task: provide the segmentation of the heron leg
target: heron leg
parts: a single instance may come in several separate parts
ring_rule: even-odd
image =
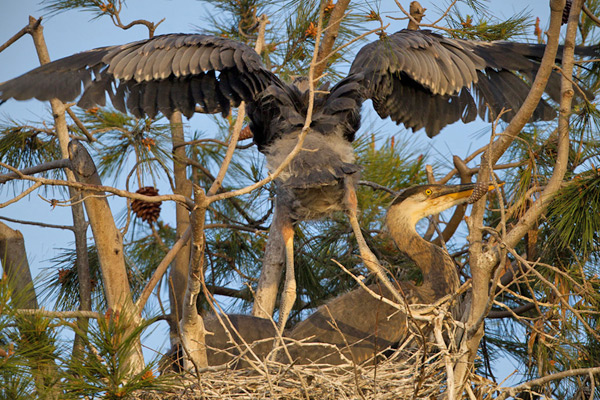
[[[286,266],[285,282],[283,291],[281,295],[281,302],[279,312],[279,321],[278,326],[281,334],[284,332],[285,326],[293,305],[296,299],[296,283],[294,269],[294,255],[293,242],[294,232],[292,223],[291,222],[283,226],[282,233],[285,244]]]
[[[345,185],[345,199],[346,213],[349,217],[350,223],[357,241],[361,257],[365,265],[386,287],[392,294],[398,302],[404,303],[404,300],[390,280],[387,277],[385,271],[374,254],[370,249],[367,244],[362,233],[357,217],[358,206],[355,188],[347,179]]]
[[[285,245],[283,237],[283,227],[292,223],[289,217],[289,210],[276,201],[273,219],[270,229],[263,259],[263,263],[257,288],[256,290],[254,303],[251,315],[262,318],[271,318],[275,307],[278,290],[284,263],[284,251]]]

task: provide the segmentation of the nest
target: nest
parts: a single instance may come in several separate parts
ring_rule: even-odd
[[[421,352],[417,352],[408,360],[387,360],[376,365],[360,366],[350,364],[334,366],[328,365],[305,365],[299,366],[276,363],[265,361],[260,374],[254,369],[233,370],[226,368],[211,368],[201,371],[199,380],[191,377],[182,379],[180,388],[171,395],[162,394],[156,398],[193,400],[200,399],[244,399],[267,398],[304,399],[354,399],[358,398],[369,399],[426,399],[435,398],[445,391],[445,373],[444,362],[439,353],[427,356]]]
[[[424,331],[421,323],[412,327],[406,341],[396,349],[389,349],[376,355],[379,361],[358,365],[349,361],[341,365],[316,364],[298,365],[273,361],[282,359],[278,353],[286,351],[283,346],[277,346],[265,360],[256,359],[247,352],[236,360],[222,366],[204,368],[195,372],[177,376],[177,388],[173,387],[174,392],[151,395],[145,399],[183,399],[187,400],[206,399],[381,399],[436,399],[446,392],[447,370],[449,363],[454,364],[452,345],[449,352],[445,344],[441,348],[436,337],[434,328]],[[453,321],[444,320],[444,336],[447,342],[453,342],[455,329],[448,334],[448,329]],[[251,368],[233,369],[230,366],[238,364],[241,359],[251,364]],[[340,356],[344,357],[340,348]]]

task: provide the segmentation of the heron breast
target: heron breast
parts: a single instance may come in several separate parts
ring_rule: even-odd
[[[335,211],[344,209],[345,183],[350,180],[349,184],[355,185],[358,179],[360,168],[354,164],[354,154],[351,144],[340,135],[334,134],[325,135],[315,132],[308,132],[301,149],[276,179],[278,198],[278,202],[288,207],[292,218],[298,220],[318,219]],[[271,145],[266,152],[267,161],[270,172],[274,172],[285,160],[295,147],[298,141],[298,132],[281,138]]]

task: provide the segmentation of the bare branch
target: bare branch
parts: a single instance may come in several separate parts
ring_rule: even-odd
[[[233,129],[228,147],[220,169],[213,183],[207,193],[208,198],[214,196],[221,188],[225,175],[233,157],[237,144],[241,130],[242,130],[245,116],[245,102],[241,102]],[[262,48],[264,44],[264,37],[266,25],[270,22],[264,13],[259,19],[259,30],[260,34],[255,46],[255,50],[259,55],[262,51]]]
[[[587,16],[597,25],[600,26],[600,19],[593,14],[585,4],[583,4],[582,7],[582,9]]]
[[[505,389],[503,393],[498,396],[496,400],[503,400],[510,396],[513,396],[518,393],[544,384],[552,381],[574,376],[593,374],[600,374],[600,367],[595,367],[593,368],[586,368],[574,369],[544,376],[540,378],[529,381],[512,388]],[[502,388],[498,388],[498,390],[502,390]]]
[[[457,387],[462,388],[456,393],[461,393],[467,378],[467,372],[475,359],[483,332],[480,321],[487,311],[490,301],[489,284],[492,278],[493,269],[500,258],[501,249],[495,248],[494,253],[485,253],[483,247],[483,233],[482,228],[485,209],[485,200],[487,196],[483,196],[484,201],[479,201],[474,204],[471,216],[468,222],[469,232],[469,255],[472,274],[473,296],[467,322],[467,332],[459,348],[463,355],[457,364],[455,371],[457,383]],[[485,183],[489,181],[493,166],[514,140],[528,121],[540,100],[552,71],[558,47],[564,0],[550,0],[551,9],[550,26],[548,33],[548,40],[541,63],[530,91],[522,105],[505,130],[483,155],[481,162],[481,169],[478,176],[478,183]],[[577,13],[572,10],[570,18],[576,18],[568,25],[576,25]],[[562,174],[555,170],[556,175],[562,179]],[[565,66],[565,71],[571,71],[572,67]],[[558,165],[556,169],[561,170],[562,165]],[[563,62],[569,62],[563,57]],[[572,33],[568,40],[572,40]],[[571,47],[571,61],[573,47]],[[568,132],[565,133],[568,141]],[[513,241],[507,242],[514,245]],[[577,10],[575,3],[573,8]],[[530,220],[525,226],[529,226]]]
[[[569,119],[571,112],[572,100],[574,93],[571,81],[563,77],[561,85],[561,97],[558,134],[558,152],[552,176],[538,199],[533,204],[512,230],[508,233],[504,239],[508,246],[514,247],[517,243],[533,225],[544,211],[562,186],[563,179],[567,169],[569,153]],[[573,62],[575,43],[575,36],[577,32],[578,17],[582,1],[574,1],[571,8],[570,20],[567,29],[562,60],[562,68],[567,75],[571,75],[573,70]],[[504,133],[510,130],[507,128]]]
[[[207,203],[204,191],[199,186],[194,185],[194,200],[196,205],[191,214],[192,252],[189,268],[186,292],[183,301],[182,316],[179,324],[181,335],[182,345],[186,350],[188,356],[184,360],[184,367],[189,369],[191,365],[196,369],[208,366],[205,341],[206,332],[202,316],[197,311],[197,299],[201,291],[204,280],[205,242],[204,227],[206,216]]]
[[[496,319],[509,318],[513,317],[516,318],[522,314],[527,312],[535,308],[535,303],[529,303],[524,305],[507,310],[503,311],[493,311],[489,313],[486,317],[488,319]]]
[[[399,193],[385,186],[369,181],[362,180],[357,183],[360,185],[371,187],[373,189],[378,190],[382,190],[387,192],[396,197]]]
[[[239,106],[236,120],[228,147],[219,171],[216,177],[207,193],[207,197],[211,197],[217,193],[220,189],[236,148],[239,136],[242,129],[245,115],[245,102],[241,102],[240,106]]]
[[[71,164],[69,159],[61,159],[48,162],[31,167],[25,168],[16,172],[9,174],[0,175],[0,184],[5,183],[13,179],[17,179],[25,175],[30,175],[51,170],[55,169],[64,168],[70,168]]]
[[[67,107],[66,110],[69,115],[82,132],[86,137],[89,142],[95,142],[96,140],[93,136],[88,130],[82,122],[75,114],[71,109],[70,107]]]
[[[327,61],[331,54],[333,54],[332,49],[339,32],[340,25],[350,2],[350,0],[338,0],[335,4],[331,13],[327,27],[324,30],[324,35],[321,43],[318,47],[318,51],[316,60],[314,60],[316,67],[314,70],[314,75],[318,77],[322,75],[327,66]]]
[[[6,42],[0,46],[0,52],[4,51],[7,48],[14,43],[19,39],[25,35],[31,33],[33,27],[33,29],[41,24],[42,18],[42,17],[38,18],[33,25],[31,23],[22,28],[21,30],[12,37]]]
[[[42,178],[25,175],[19,177],[19,179],[42,183],[43,185],[73,187],[73,188],[95,192],[108,192],[118,196],[133,199],[138,199],[147,202],[175,201],[184,204],[189,207],[193,207],[193,201],[185,196],[173,194],[171,195],[149,196],[134,193],[108,186],[76,182],[71,182],[63,180]],[[18,170],[4,163],[0,162],[0,166],[11,170],[18,174]]]
[[[206,139],[201,139],[190,141],[179,143],[175,146],[173,148],[175,149],[181,146],[195,145],[205,143],[212,143],[217,144],[223,146],[229,146],[229,143],[217,139],[209,138],[204,138]],[[236,149],[246,149],[251,147],[254,146],[254,143],[250,143],[247,145],[240,145],[236,146]]]
[[[0,203],[0,208],[3,208],[11,204],[15,203],[29,194],[38,188],[42,186],[42,183],[38,182],[36,182],[36,183],[24,191],[14,198],[3,203]]]
[[[152,292],[181,248],[187,243],[191,236],[191,227],[188,227],[181,238],[179,238],[156,268],[152,276],[149,280],[135,304],[140,314],[146,303]]]
[[[583,318],[581,316],[579,312],[573,308],[569,302],[569,298],[565,299],[564,296],[558,288],[551,282],[547,279],[539,272],[535,268],[535,263],[532,265],[526,260],[519,255],[516,251],[510,249],[511,254],[519,261],[529,269],[539,280],[552,289],[563,306],[570,310],[573,314],[582,324],[586,329],[588,333],[594,336],[596,340],[600,340],[600,336],[595,329],[591,327],[587,321]]]
[[[120,18],[120,13],[122,9],[122,0],[118,0],[118,4],[116,9],[110,8],[101,11],[108,12],[111,19],[114,25],[124,30],[127,30],[134,26],[138,25],[142,25],[146,26],[148,30],[149,38],[153,37],[156,29],[166,18],[161,19],[158,23],[154,23],[146,20],[140,20],[142,19],[135,20],[125,25],[122,22]]]
[[[74,231],[74,226],[57,225],[31,221],[26,221],[14,219],[2,216],[0,216],[0,219],[15,223],[38,226],[47,228],[51,228],[69,230]]]

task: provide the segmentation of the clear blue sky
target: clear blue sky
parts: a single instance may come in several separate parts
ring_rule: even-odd
[[[69,12],[44,19],[44,31],[51,58],[55,59],[81,51],[105,45],[117,44],[147,38],[146,27],[134,27],[126,32],[114,27],[107,17],[90,21],[91,14],[83,12]],[[208,12],[206,6],[199,1],[187,0],[180,1],[170,0],[131,0],[121,16],[125,22],[140,18],[156,22],[165,17],[156,34],[175,32],[193,32],[196,26],[201,26]],[[486,129],[487,124],[475,123],[465,126],[459,124],[448,129],[432,141],[426,138],[422,131],[417,134],[418,146],[448,164],[453,153],[463,157],[471,150],[479,147],[488,140],[487,135],[475,134],[482,129]],[[57,248],[71,247],[72,235],[69,231],[59,231],[10,223],[11,227],[21,230],[25,237],[30,262],[36,275],[42,268],[49,266],[48,260],[54,256]],[[52,208],[33,194],[23,201],[0,210],[0,215],[23,220],[34,220],[57,224],[71,224],[71,213],[67,208]],[[36,17],[43,15],[38,0],[4,0],[0,6],[0,45],[27,24],[29,15]],[[12,78],[37,66],[38,62],[30,36],[26,36],[0,54],[0,82]],[[22,102],[10,101],[0,107],[0,120],[16,119],[23,123],[49,118],[46,104],[35,101]],[[526,7],[533,16],[539,16],[544,27],[549,14],[547,1],[531,0],[519,1],[507,0],[488,2],[498,17],[508,17]],[[386,131],[400,135],[413,135],[391,123],[377,123]],[[430,21],[436,19],[436,2],[421,0],[422,4],[429,9],[426,19]],[[4,202],[14,195],[13,191],[0,186],[0,202]],[[386,0],[382,4],[382,11],[397,10],[394,1]],[[388,30],[393,32],[405,26],[406,22],[389,21],[394,25]],[[190,122],[193,128],[198,122],[195,116]],[[373,112],[368,121],[373,121],[377,118]],[[401,1],[407,9],[409,1]],[[396,12],[393,16],[402,16]],[[124,206],[124,200],[119,208]]]

